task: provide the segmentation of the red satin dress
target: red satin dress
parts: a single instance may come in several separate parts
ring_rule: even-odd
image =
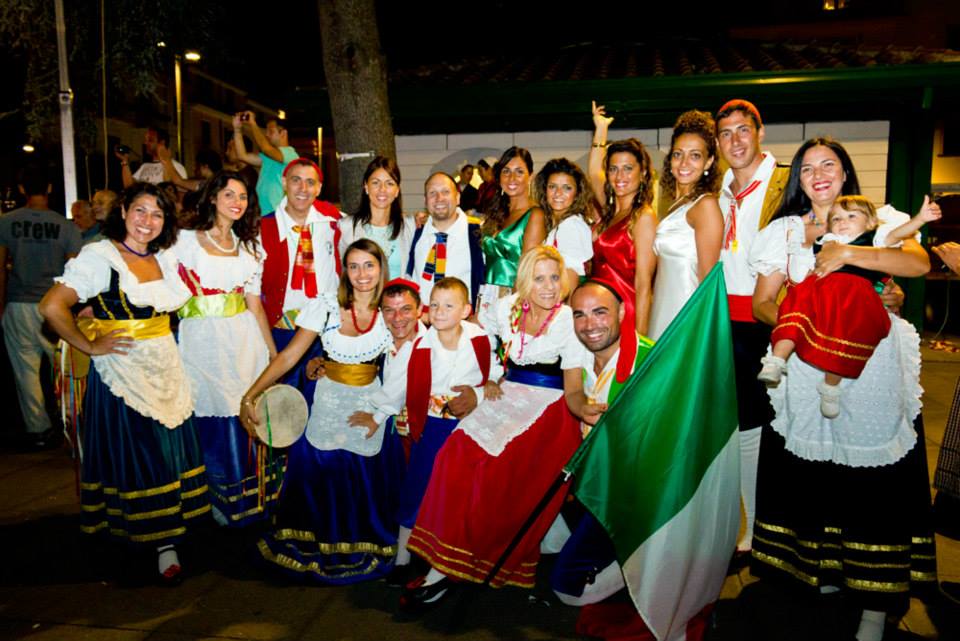
[[[635,248],[629,225],[631,217],[627,216],[619,222],[603,231],[593,243],[594,250],[592,276],[613,282],[627,298],[624,302],[627,306],[628,313],[633,313],[636,298],[635,293],[635,282],[636,260]]]

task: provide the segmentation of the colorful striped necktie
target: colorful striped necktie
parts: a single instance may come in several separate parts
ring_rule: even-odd
[[[438,281],[445,277],[446,263],[446,245],[448,234],[443,232],[435,232],[436,241],[427,256],[422,278],[427,281]]]
[[[298,226],[294,225],[292,230],[300,235],[295,259],[291,283],[292,290],[303,290],[308,298],[315,298],[317,294],[317,287],[314,267],[312,238],[309,225]]]

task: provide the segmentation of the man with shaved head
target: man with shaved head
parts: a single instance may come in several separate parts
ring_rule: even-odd
[[[567,402],[572,412],[581,418],[585,436],[619,393],[626,381],[648,354],[654,342],[635,334],[632,315],[623,303],[623,296],[612,283],[593,278],[581,284],[571,296],[575,333],[585,349],[582,392],[567,395]],[[561,550],[552,576],[552,587],[562,602],[578,606],[601,601],[624,587],[623,576],[612,543],[602,525],[586,511]]]

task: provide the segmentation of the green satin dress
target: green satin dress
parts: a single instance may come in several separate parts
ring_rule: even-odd
[[[523,238],[530,216],[531,208],[520,218],[495,236],[484,236],[481,241],[486,265],[486,274],[485,283],[509,288],[513,288],[516,279],[519,261],[523,250]]]

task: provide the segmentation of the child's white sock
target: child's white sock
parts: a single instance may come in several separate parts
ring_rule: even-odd
[[[409,564],[411,560],[411,555],[407,548],[407,544],[411,534],[411,529],[400,526],[398,535],[397,552],[395,560],[395,566],[404,566]]]
[[[162,575],[166,573],[168,569],[174,565],[179,565],[179,559],[175,547],[172,545],[165,545],[157,548],[158,554],[158,569],[160,574]]]
[[[882,641],[885,624],[886,613],[881,611],[864,610],[862,616],[856,635],[857,641]]]
[[[229,525],[229,521],[225,515],[215,506],[211,506],[211,513],[215,522],[220,526],[224,527]]]
[[[786,360],[772,354],[767,354],[761,360],[763,367],[757,377],[760,381],[772,387],[776,387],[780,382],[782,376],[786,370]]]
[[[431,567],[429,571],[424,580],[424,585],[431,585],[447,577],[437,570]]]
[[[821,396],[821,400],[820,407],[822,415],[827,418],[836,418],[840,412],[840,404],[841,390],[839,385],[829,385],[826,381],[822,381],[818,384],[817,389]]]

